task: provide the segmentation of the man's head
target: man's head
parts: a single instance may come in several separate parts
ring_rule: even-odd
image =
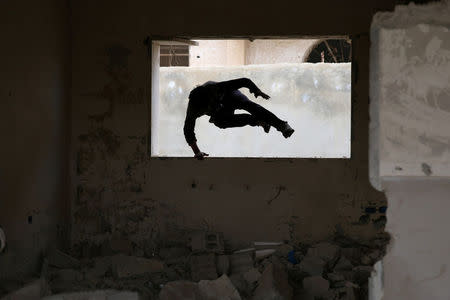
[[[189,97],[190,100],[203,99],[208,97],[208,93],[204,86],[197,86],[190,92]]]

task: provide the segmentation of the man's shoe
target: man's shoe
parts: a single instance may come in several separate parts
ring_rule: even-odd
[[[289,138],[294,132],[295,130],[291,128],[289,124],[286,122],[285,122],[281,130],[280,130],[285,138]]]

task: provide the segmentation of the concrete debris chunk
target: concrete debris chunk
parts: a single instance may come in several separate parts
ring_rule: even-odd
[[[327,276],[329,281],[333,283],[343,281],[345,280],[345,278],[342,274],[332,273],[328,273]]]
[[[82,265],[78,259],[72,257],[72,256],[68,255],[57,249],[51,249],[48,255],[48,261],[49,265],[54,267],[63,269],[74,268],[78,268]]]
[[[84,279],[84,278],[83,274],[79,271],[72,269],[59,269],[52,272],[51,273],[52,280],[60,280],[68,282],[69,281],[80,281]]]
[[[43,289],[45,284],[42,279],[37,279],[25,285],[19,289],[8,294],[2,297],[1,300],[9,300],[30,299],[28,300],[40,299],[43,294]]]
[[[112,261],[112,269],[113,275],[117,278],[123,278],[147,273],[162,272],[164,269],[164,263],[156,259],[150,259],[139,257],[120,255],[115,256],[111,257]]]
[[[358,266],[353,268],[354,275],[355,281],[356,282],[359,284],[365,283],[367,282],[369,277],[370,277],[373,270],[373,267],[369,266]]]
[[[356,298],[354,290],[352,287],[343,287],[334,290],[335,294],[338,298],[336,299],[343,300],[356,300]]]
[[[365,255],[361,257],[361,264],[365,265],[369,265],[372,264],[372,259],[367,255]]]
[[[303,287],[306,292],[311,295],[315,298],[326,298],[329,294],[329,282],[321,276],[311,276],[313,277],[308,277],[304,278],[303,283]]]
[[[237,273],[239,274],[233,274],[229,277],[231,281],[234,286],[238,291],[242,297],[247,297],[251,295],[252,291],[252,289],[246,280],[244,279],[243,274]]]
[[[133,250],[133,246],[132,242],[126,239],[124,239],[114,238],[109,241],[110,247],[113,254],[120,253],[128,255],[132,254]]]
[[[231,274],[242,273],[246,272],[252,268],[254,267],[254,262],[252,252],[246,252],[242,253],[234,253],[228,258],[230,258],[230,262]]]
[[[184,247],[164,247],[159,249],[159,257],[164,260],[169,260],[174,259],[188,255],[189,253],[188,249]]]
[[[41,298],[44,300],[101,300],[117,300],[121,299],[134,300],[140,300],[139,294],[136,292],[128,291],[106,290],[98,290],[96,291],[89,291],[70,293],[58,294]]]
[[[307,256],[313,256],[318,257],[324,260],[324,261],[333,263],[338,259],[340,248],[336,245],[329,243],[323,242],[325,243],[319,243],[308,249]]]
[[[279,246],[283,244],[282,242],[254,242],[254,246],[256,249],[257,250],[270,249],[274,249]]]
[[[209,251],[217,253],[224,253],[224,242],[222,233],[215,232],[193,231],[190,235],[190,246],[192,251]]]
[[[223,275],[215,280],[201,280],[198,284],[200,294],[203,300],[215,300],[219,299],[230,300],[241,300],[239,293],[234,286],[230,280],[227,275]]]
[[[253,288],[261,277],[261,273],[255,268],[253,268],[247,271],[248,272],[243,273],[243,277],[248,284],[250,286]]]
[[[349,248],[340,248],[341,256],[343,256],[353,263],[354,261],[355,263],[357,262],[361,259],[362,253],[360,249],[351,247],[347,247]]]
[[[285,257],[286,258],[290,252],[294,250],[293,246],[292,246],[288,244],[283,244],[277,247],[276,248],[276,252],[275,254],[281,257]]]
[[[107,256],[103,257],[95,258],[94,261],[93,267],[86,270],[85,272],[85,276],[89,278],[94,278],[101,277],[105,276],[106,273],[111,272],[112,264],[112,259],[110,256]]]
[[[345,257],[341,257],[337,263],[336,264],[334,268],[335,271],[341,271],[352,270],[353,266],[351,262],[347,259]]]
[[[175,281],[167,283],[162,289],[159,294],[159,300],[201,300],[198,284],[193,282],[180,280],[181,281]]]
[[[218,278],[215,259],[215,255],[212,253],[208,254],[204,254],[196,255],[191,256],[190,261],[191,276],[192,280],[196,281],[203,280],[212,280]]]
[[[310,276],[322,275],[326,262],[322,259],[318,257],[312,256],[306,256],[300,263],[298,266],[298,269],[306,274]]]
[[[256,250],[255,253],[255,259],[260,260],[268,257],[275,253],[277,251],[274,249],[263,249],[261,250]]]
[[[228,255],[218,255],[216,258],[216,262],[217,272],[219,276],[220,276],[224,274],[228,275],[229,273],[230,265],[230,261]]]
[[[267,266],[262,275],[256,288],[252,300],[289,300],[293,298],[293,290],[288,281],[288,275],[285,269],[281,264],[277,263],[272,263]]]

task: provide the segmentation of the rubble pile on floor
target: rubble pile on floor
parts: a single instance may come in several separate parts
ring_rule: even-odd
[[[388,238],[384,236],[367,243],[356,242],[343,237],[338,237],[330,241],[308,245],[300,243],[295,244],[276,242],[252,242],[247,249],[230,249],[226,246],[220,233],[199,231],[191,234],[188,244],[179,244],[165,245],[149,255],[133,256],[125,251],[113,255],[81,259],[76,259],[57,250],[51,251],[45,260],[41,280],[46,282],[46,289],[40,293],[50,299],[77,299],[77,293],[112,293],[110,299],[155,299],[166,300],[189,299],[193,300],[226,299],[230,300],[247,299],[257,300],[324,299],[348,300],[357,299],[367,299],[368,289],[368,279],[371,274],[373,264],[383,257]],[[128,298],[120,298],[120,291],[128,291]],[[90,299],[87,295],[82,299]]]

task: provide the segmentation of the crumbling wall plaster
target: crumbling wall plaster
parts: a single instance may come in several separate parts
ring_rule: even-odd
[[[434,176],[441,177],[450,176],[450,132],[450,106],[448,98],[450,91],[450,10],[448,4],[442,3],[428,6],[399,6],[394,13],[381,13],[376,15],[372,25],[371,38],[373,43],[371,54],[372,67],[371,78],[371,145],[371,179],[374,185],[381,189],[380,178],[388,176]]]

